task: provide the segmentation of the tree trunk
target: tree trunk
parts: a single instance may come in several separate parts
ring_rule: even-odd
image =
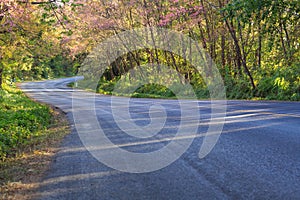
[[[253,89],[255,90],[256,88],[253,77],[252,77],[251,73],[248,68],[247,65],[246,61],[244,58],[243,60],[241,48],[235,31],[232,24],[231,27],[228,21],[229,20],[225,20],[227,28],[228,28],[231,35],[233,39],[235,46],[236,53],[237,57],[238,67],[243,66],[245,72],[249,78]]]
[[[225,42],[226,39],[224,34],[222,34],[221,37],[221,58],[222,66],[224,69],[226,64],[225,53],[225,48],[226,42],[225,44],[226,40]]]
[[[283,26],[280,20],[280,34],[279,32],[280,36],[280,39],[281,41],[284,54],[286,60],[289,60],[288,55],[285,44],[284,40],[283,36],[284,38],[283,33]]]
[[[2,89],[2,82],[3,82],[2,74],[3,75],[3,68],[0,66],[0,89]],[[1,65],[1,64],[0,64]]]
[[[257,63],[259,68],[261,68],[261,63],[262,57],[261,53],[262,55],[262,37],[261,24],[259,20],[258,24],[259,22],[258,27],[258,32],[259,36],[258,47],[257,58],[258,56],[258,63]]]

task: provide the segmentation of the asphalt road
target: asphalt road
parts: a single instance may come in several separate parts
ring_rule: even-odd
[[[73,92],[80,93],[82,97],[91,93],[69,89],[65,85],[75,79],[68,78],[51,81],[22,83],[21,87],[26,93],[33,98],[60,108],[66,113],[71,123],[72,133],[64,139],[61,149],[55,157],[38,191],[41,199],[99,199],[103,200],[108,199],[185,199],[189,200],[196,199],[300,199],[300,102],[244,101],[228,101],[226,121],[221,136],[212,151],[203,160],[198,157],[199,150],[203,141],[203,135],[208,129],[210,114],[210,101],[198,101],[198,108],[193,108],[200,111],[200,123],[198,127],[197,134],[191,145],[180,158],[168,166],[157,171],[146,173],[131,173],[118,171],[101,163],[87,151],[80,139],[75,127],[72,106]],[[134,99],[130,100],[130,113],[136,124],[142,127],[149,122],[149,115],[138,115],[145,111],[149,110],[148,104],[161,104],[166,110],[167,119],[165,131],[160,132],[158,140],[153,140],[153,137],[140,139],[135,141],[130,137],[123,134],[114,122],[111,109],[111,96],[96,95],[96,113],[99,123],[105,129],[108,136],[115,144],[128,151],[146,153],[160,149],[169,142],[168,138],[172,138],[180,117],[175,100]],[[129,98],[119,97],[117,101],[121,104]]]

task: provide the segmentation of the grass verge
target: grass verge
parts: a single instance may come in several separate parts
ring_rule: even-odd
[[[64,114],[60,110],[52,108],[46,105],[42,105],[27,98],[23,93],[16,89],[10,88],[5,88],[5,91],[1,91],[1,114],[6,118],[0,118],[1,137],[2,147],[2,155],[0,163],[0,199],[16,199],[20,200],[29,199],[33,199],[36,195],[35,191],[38,187],[44,173],[48,168],[53,156],[57,151],[64,136],[70,132],[68,122]],[[40,124],[42,119],[44,124]],[[8,140],[4,142],[3,138]]]

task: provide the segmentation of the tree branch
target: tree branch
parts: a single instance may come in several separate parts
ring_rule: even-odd
[[[57,2],[56,1],[56,0],[42,1],[35,1],[31,2],[28,0],[26,1],[17,1],[18,3],[22,3],[26,4],[29,3],[33,5],[48,4]]]

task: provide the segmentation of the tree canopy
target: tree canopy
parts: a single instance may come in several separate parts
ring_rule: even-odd
[[[229,98],[252,98],[294,100],[300,100],[300,19],[300,2],[296,0],[199,0],[195,1],[185,0],[113,0],[109,1],[89,0],[32,0],[9,1],[1,0],[0,5],[0,84],[11,79],[28,80],[72,75],[76,74],[83,60],[95,46],[109,36],[135,28],[155,26],[175,30],[190,37],[203,46],[217,66],[224,80]],[[172,53],[157,49],[145,49],[140,51],[132,52],[119,58],[108,67],[99,83],[99,92],[109,92],[116,81],[130,69],[144,63],[159,62],[164,63],[173,68],[192,84],[198,93],[198,97],[206,97],[207,89],[203,81],[191,66],[180,57]]]

